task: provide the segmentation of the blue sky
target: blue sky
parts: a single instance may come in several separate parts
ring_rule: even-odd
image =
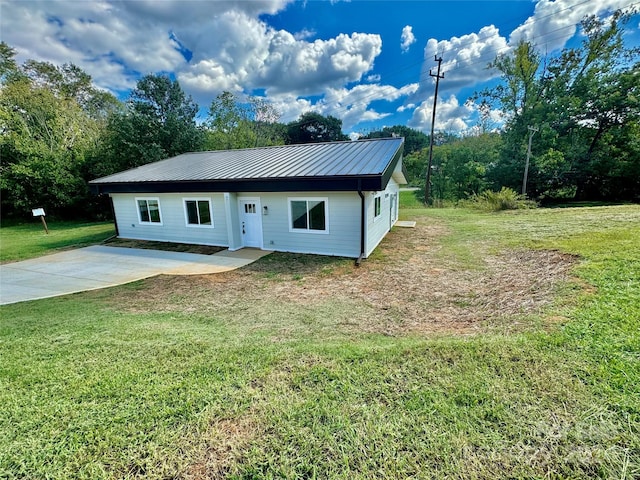
[[[343,119],[344,131],[354,136],[398,123],[429,132],[434,85],[428,70],[436,68],[434,54],[442,55],[445,79],[441,83],[435,129],[458,133],[472,132],[477,122],[477,107],[467,102],[470,95],[495,82],[496,74],[485,66],[499,54],[507,54],[520,38],[533,42],[543,55],[552,55],[567,45],[576,45],[581,39],[578,23],[586,15],[593,14],[605,18],[618,8],[640,7],[640,0],[366,1],[217,0],[55,1],[4,1],[0,8],[0,38],[18,51],[18,61],[31,58],[56,64],[75,63],[91,74],[96,84],[125,99],[141,74],[170,73],[205,111],[213,98],[226,89],[238,95],[263,95],[281,114],[281,121],[288,123],[309,109]],[[640,14],[628,26],[627,45],[640,45]],[[497,125],[500,121],[500,112],[492,112]]]

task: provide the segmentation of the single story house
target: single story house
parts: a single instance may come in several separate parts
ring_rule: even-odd
[[[117,233],[121,238],[222,246],[234,250],[247,247],[278,251],[341,256],[361,259],[369,256],[398,218],[399,185],[408,183],[402,161],[404,138],[384,138],[369,140],[291,145],[246,149],[187,153],[91,181],[90,186],[95,194],[107,194],[111,197]]]

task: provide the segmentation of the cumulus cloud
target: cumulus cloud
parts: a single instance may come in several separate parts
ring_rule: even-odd
[[[318,111],[318,108],[315,107],[310,100],[291,94],[282,94],[278,95],[273,95],[268,98],[271,104],[281,115],[279,122],[287,123],[296,120],[304,113],[310,111]]]
[[[396,111],[399,112],[403,112],[406,110],[411,110],[415,108],[417,106],[413,103],[410,103],[406,105],[400,105],[402,106],[398,107]]]
[[[471,101],[461,104],[455,95],[451,94],[447,99],[439,97],[436,112],[435,130],[448,132],[460,135],[471,135],[479,133],[484,130],[489,131],[496,131],[501,128],[505,120],[504,114],[499,110],[489,108],[487,111],[486,106],[481,106]],[[430,131],[433,107],[433,95],[420,104],[414,111],[412,117],[408,123],[410,127],[426,132]],[[481,114],[485,117],[482,121]]]
[[[446,99],[439,99],[437,106],[435,128],[436,131],[444,131],[454,133],[461,133],[467,130],[470,126],[470,122],[473,115],[476,111],[472,105],[466,104],[460,105],[458,100],[455,95],[451,95]],[[424,131],[430,131],[433,107],[433,96],[424,101],[415,109],[412,117],[408,124],[410,127]]]
[[[511,32],[508,39],[501,35],[497,27],[490,25],[482,28],[476,33],[471,33],[446,40],[429,39],[424,50],[424,62],[421,70],[420,87],[412,99],[417,103],[422,102],[415,111],[411,123],[417,128],[430,127],[430,114],[433,97],[435,79],[429,73],[435,73],[437,65],[435,61],[436,56],[443,58],[441,70],[445,77],[440,84],[440,91],[445,94],[480,84],[498,76],[498,72],[486,67],[497,56],[509,53],[519,41],[531,41],[540,52],[549,53],[564,47],[567,41],[576,34],[579,22],[587,15],[605,16],[620,8],[629,8],[630,0],[595,0],[579,2],[572,0],[538,0],[533,15]],[[436,128],[454,131],[464,131],[473,108],[469,111],[466,105],[457,105],[451,98],[443,103],[442,119],[436,122]],[[438,118],[442,114],[438,105]],[[431,100],[422,101],[430,95]],[[493,111],[491,115],[499,115]]]
[[[445,78],[440,85],[442,91],[456,91],[462,88],[494,78],[497,73],[486,68],[488,63],[494,59],[497,54],[507,52],[509,48],[505,38],[500,35],[499,31],[494,25],[484,27],[477,33],[473,33],[440,41],[429,39],[424,50],[424,61],[421,73],[421,87],[418,93],[422,97],[433,93],[433,86],[434,78],[429,75],[430,70],[435,75],[437,64],[434,60],[436,56],[442,57],[441,74],[445,74]]]
[[[342,34],[326,39],[306,40],[313,32],[303,31],[296,34],[272,28],[259,18],[261,14],[275,14],[292,0],[224,1],[209,2],[140,0],[133,2],[114,2],[106,0],[97,0],[92,2],[59,1],[6,2],[3,6],[2,27],[3,39],[20,52],[19,60],[34,58],[57,63],[73,62],[92,75],[99,86],[115,90],[130,88],[141,74],[160,72],[173,72],[186,90],[199,99],[210,98],[223,90],[244,91],[263,89],[270,95],[289,93],[299,95],[320,94],[328,87],[336,88],[350,82],[360,81],[381,51],[382,42],[379,35],[362,33]]]
[[[416,39],[412,31],[412,26],[407,25],[402,29],[401,38],[401,49],[403,53],[407,52],[412,44],[416,42]]]
[[[372,121],[387,117],[390,113],[379,112],[374,109],[370,108],[371,103],[382,100],[390,102],[414,93],[418,87],[417,83],[398,88],[388,85],[368,84],[370,85],[358,85],[350,89],[343,88],[337,89],[329,89],[322,100],[316,104],[315,109],[324,115],[331,115],[342,119],[344,129],[348,130],[361,122]]]
[[[373,102],[380,101],[392,102],[400,98],[410,95],[418,88],[418,84],[412,84],[399,88],[387,85],[379,85],[365,84],[356,86],[350,89],[346,88],[329,88],[321,99],[315,103],[291,94],[278,94],[270,96],[269,100],[276,109],[282,114],[280,121],[287,123],[298,119],[301,114],[310,111],[314,111],[326,116],[330,115],[339,118],[343,121],[343,130],[348,131],[361,122],[372,121],[387,117],[392,113],[380,112],[370,107]]]
[[[521,41],[528,41],[534,44],[540,51],[551,52],[563,48],[568,40],[576,34],[579,22],[587,15],[603,16],[618,9],[628,9],[632,3],[628,0],[594,0],[576,3],[575,0],[541,0],[536,4],[534,14],[512,32],[509,38],[509,45],[514,46]]]

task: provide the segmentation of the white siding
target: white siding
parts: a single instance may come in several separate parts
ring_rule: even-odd
[[[310,253],[358,258],[360,251],[360,198],[357,192],[285,192],[283,193],[267,193],[251,194],[261,198],[263,210],[267,206],[268,214],[262,216],[263,222],[264,249],[300,253]],[[313,198],[322,197],[327,199],[328,205],[328,233],[321,233],[298,231],[290,231],[288,198]]]
[[[222,193],[190,193],[186,194],[112,194],[113,204],[117,222],[118,230],[120,238],[186,243],[221,246],[228,246],[227,218],[224,197]],[[205,198],[211,200],[212,209],[213,227],[187,226],[184,204],[185,198]],[[162,224],[140,223],[136,198],[159,198]]]
[[[384,237],[390,230],[393,225],[391,220],[397,218],[397,215],[392,215],[391,209],[393,204],[392,199],[392,195],[396,195],[396,199],[394,207],[397,212],[397,206],[399,199],[399,187],[393,178],[389,182],[385,191],[379,192],[366,192],[366,216],[367,220],[366,235],[366,256],[368,257],[378,245]],[[375,217],[375,198],[380,195],[381,201],[380,216]]]
[[[261,192],[165,194],[112,194],[119,234],[123,238],[223,246],[233,249],[241,248],[237,203],[239,197],[260,197],[262,212],[263,249],[287,252],[319,254],[357,258],[360,254],[361,199],[357,192],[321,192],[289,192],[267,193]],[[397,183],[392,179],[384,192],[364,192],[366,225],[365,246],[366,256],[370,255],[391,227],[391,195],[399,191]],[[290,231],[289,202],[290,198],[324,198],[327,202],[327,232]],[[212,205],[213,228],[186,226],[184,198],[210,198]],[[162,224],[140,224],[135,198],[159,198]],[[374,198],[379,194],[381,198],[381,215],[374,219]]]

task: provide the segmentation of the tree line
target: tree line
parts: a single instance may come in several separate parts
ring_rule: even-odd
[[[125,101],[118,100],[114,95],[94,87],[91,76],[73,64],[58,65],[29,59],[20,66],[15,61],[15,50],[2,41],[0,45],[0,189],[2,217],[28,217],[32,208],[45,207],[47,212],[62,217],[95,217],[109,212],[103,200],[91,196],[86,182],[92,179],[191,151],[245,148],[286,144],[349,140],[343,133],[341,120],[331,116],[326,117],[314,112],[305,113],[296,121],[284,124],[278,122],[280,115],[269,103],[258,97],[241,98],[230,92],[224,92],[212,100],[206,118],[198,122],[199,106],[182,89],[178,81],[166,75],[149,75],[142,77]]]
[[[338,118],[309,111],[288,124],[279,123],[280,113],[260,97],[240,97],[225,91],[212,100],[205,119],[198,119],[198,105],[182,89],[178,81],[166,75],[148,75],[140,79],[125,102],[94,86],[88,74],[73,64],[58,66],[30,59],[18,66],[13,49],[3,41],[0,45],[0,198],[3,218],[29,216],[31,208],[42,207],[61,217],[98,216],[110,210],[99,199],[91,196],[87,186],[89,180],[190,151],[246,148],[285,144],[348,140]],[[588,16],[582,23],[584,39],[580,46],[565,49],[553,59],[542,58],[531,43],[522,42],[510,54],[498,56],[489,66],[501,72],[501,82],[495,87],[476,94],[473,99],[480,105],[480,118],[476,134],[462,137],[439,131],[434,138],[431,192],[435,201],[454,201],[506,186],[520,192],[530,138],[532,143],[526,195],[533,199],[640,200],[640,48],[625,48],[622,35],[631,15],[617,12],[607,21]],[[424,187],[430,138],[420,131],[399,125],[368,133],[362,138],[405,137],[405,163],[412,185]],[[491,124],[494,111],[502,112],[502,124],[497,127]]]
[[[498,56],[488,67],[498,69],[501,75],[499,86],[475,94],[472,99],[480,105],[480,119],[476,135],[459,138],[440,134],[436,139],[433,155],[432,186],[433,199],[437,201],[463,199],[486,190],[499,191],[503,186],[522,191],[529,140],[531,136],[531,152],[526,193],[529,198],[544,201],[569,200],[615,200],[640,201],[640,48],[625,48],[623,31],[632,14],[618,11],[609,20],[601,20],[592,15],[581,22],[584,39],[579,46],[563,49],[559,55],[550,59],[542,58],[530,42],[521,42],[510,54]],[[428,152],[424,149],[407,155],[405,161],[415,183],[424,186]],[[504,123],[499,131],[492,130],[492,110],[501,112]]]

